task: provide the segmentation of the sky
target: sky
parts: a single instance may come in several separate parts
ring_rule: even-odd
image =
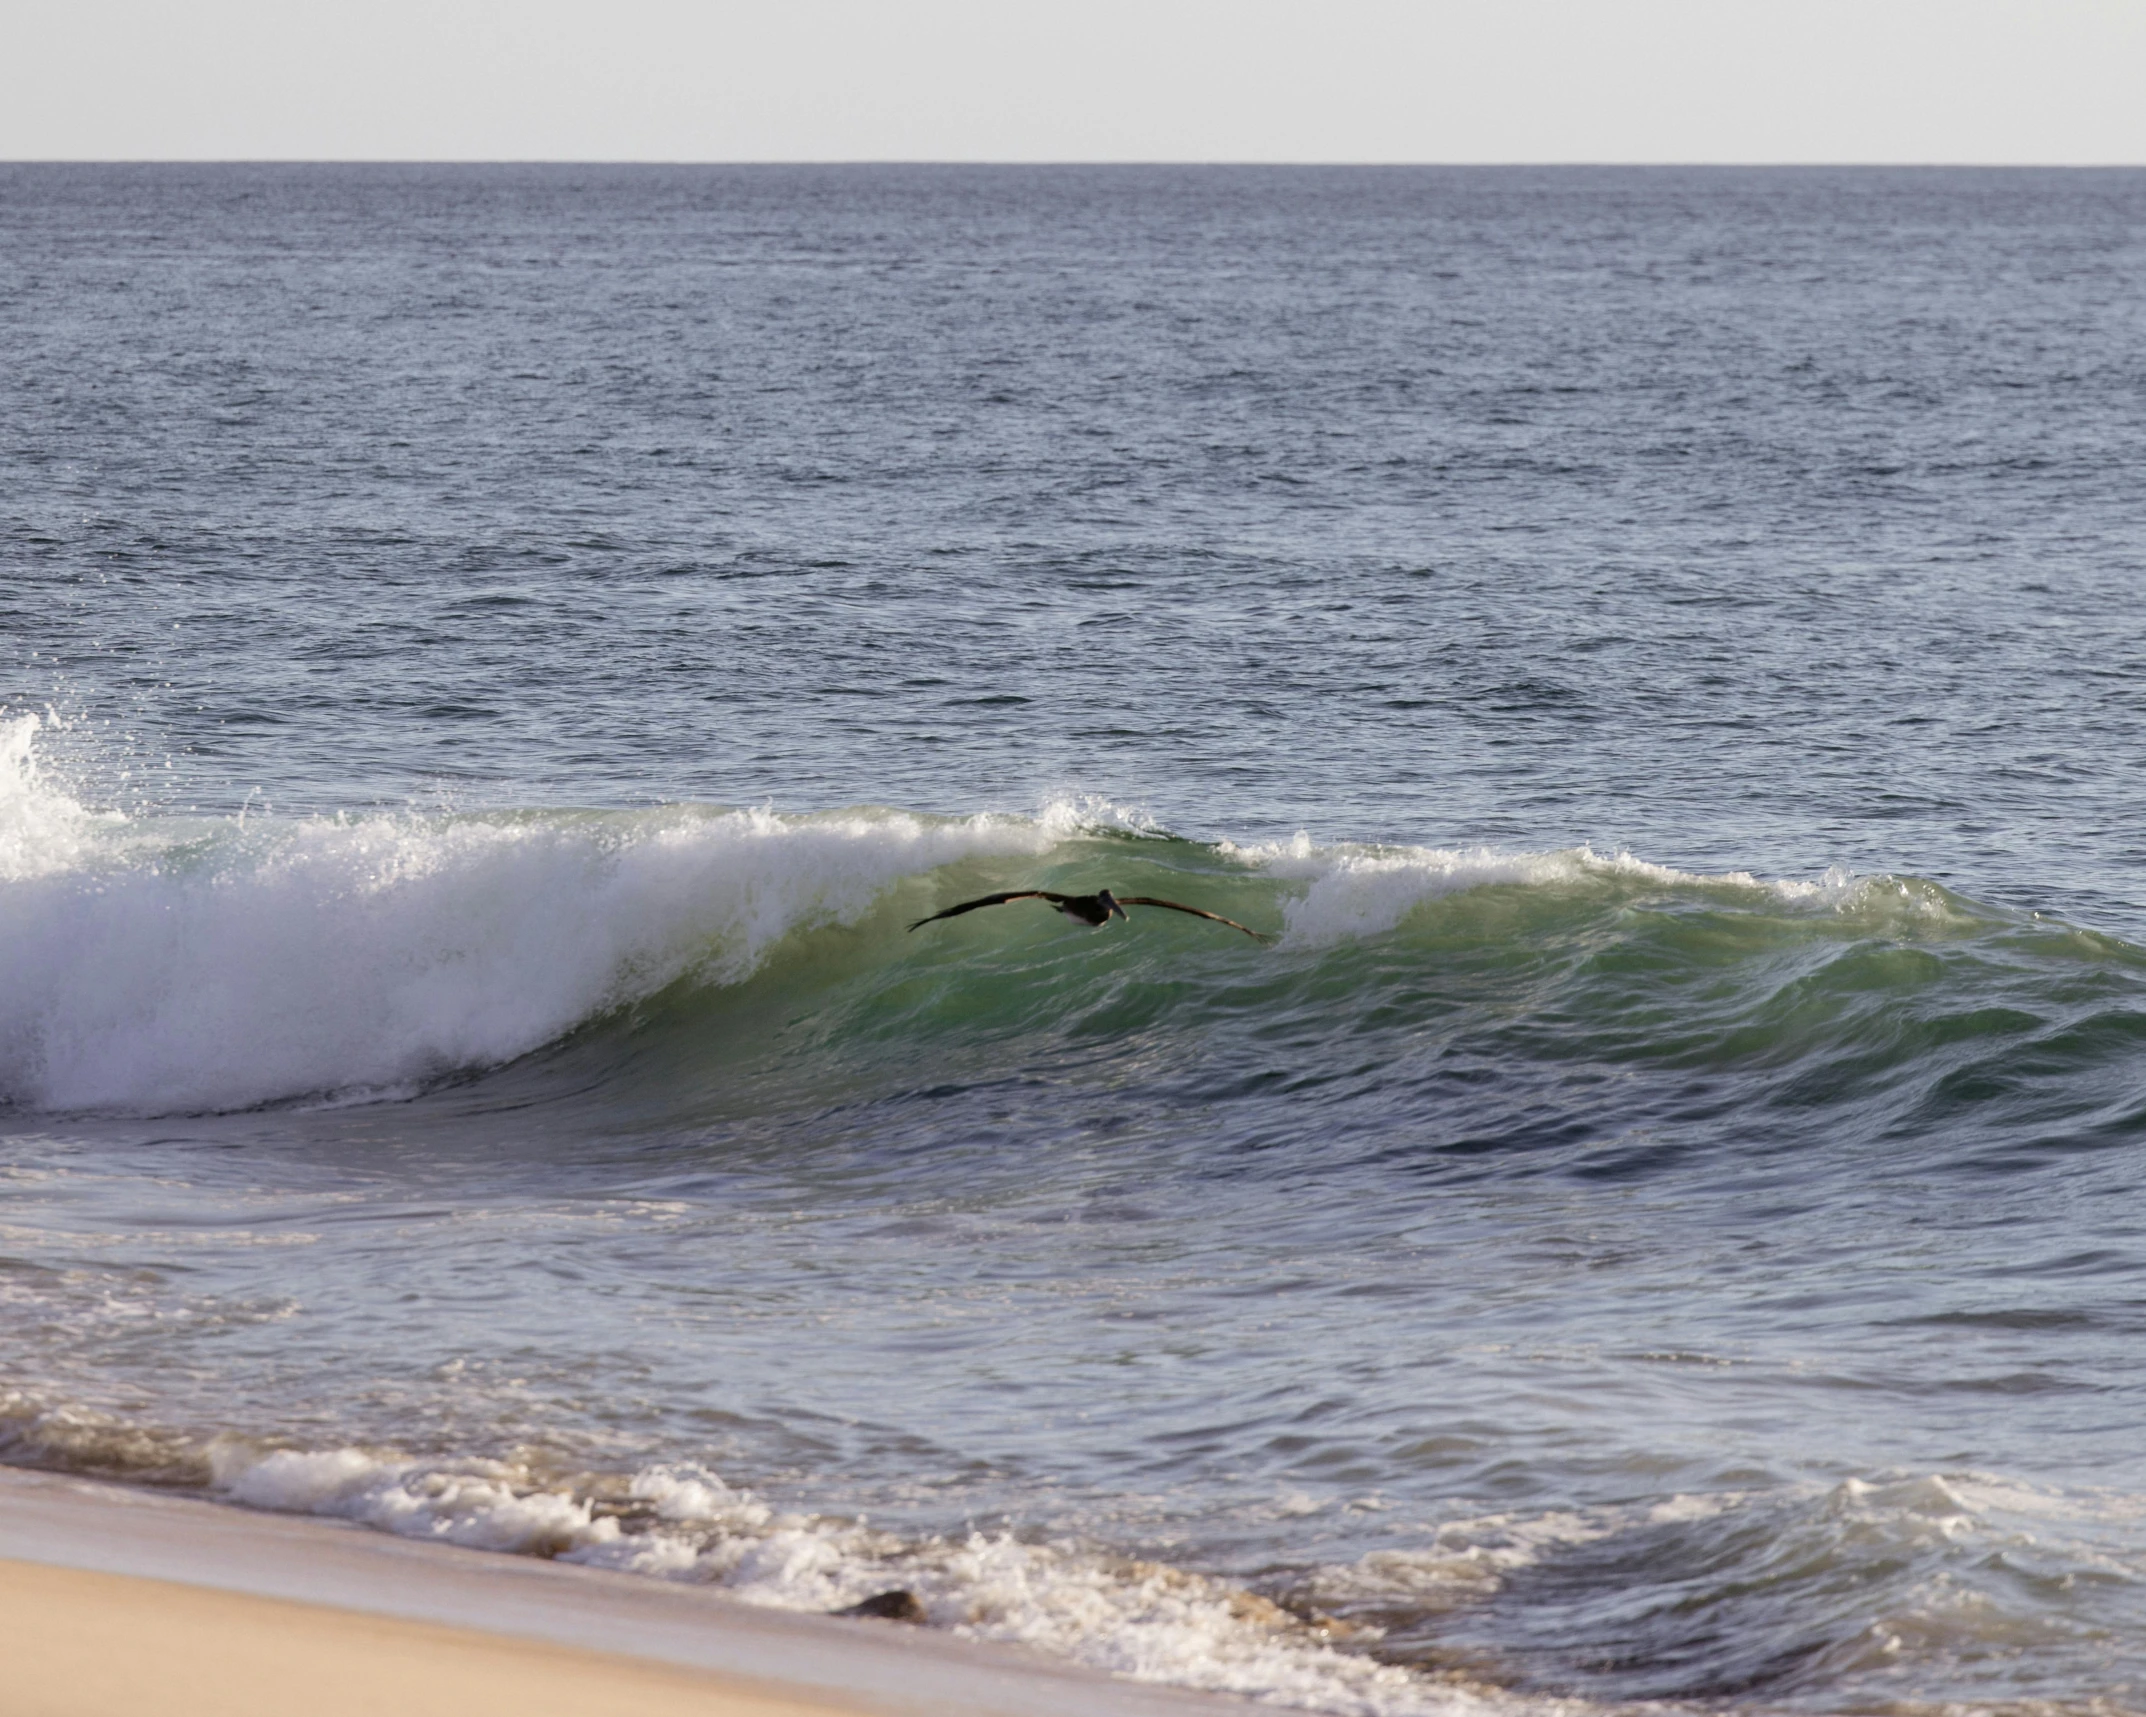
[[[386,160],[2146,163],[2146,0],[1173,0],[362,0],[0,0],[0,159],[367,159]]]

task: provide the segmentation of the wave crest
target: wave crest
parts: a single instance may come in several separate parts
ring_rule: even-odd
[[[726,1020],[673,1011],[697,1092],[740,1077],[743,1048],[720,1030],[795,1011],[818,1018],[825,1046],[914,1045],[915,1035],[1043,1032],[1112,992],[1040,909],[985,914],[911,943],[902,919],[993,888],[1111,886],[1197,902],[1283,935],[1277,1002],[1329,1016],[1319,984],[1354,983],[1368,1013],[1408,988],[1393,972],[1428,960],[1481,981],[1549,960],[1579,924],[1652,942],[1664,969],[1740,959],[1738,997],[1757,1023],[1779,986],[1764,970],[1768,949],[1794,950],[1814,937],[1906,942],[1995,927],[1999,920],[1919,879],[1829,873],[1813,883],[1682,872],[1628,855],[1286,842],[1206,845],[1171,837],[1144,814],[1093,800],[1064,800],[1033,816],[941,817],[871,808],[802,815],[711,807],[279,818],[127,817],[87,810],[37,770],[34,716],[0,726],[0,1103],[63,1112],[188,1113],[414,1094],[440,1079],[498,1068],[680,985],[737,987],[772,963],[798,980],[788,992],[744,999]],[[1201,1004],[1171,1002],[1165,986],[1186,959],[1219,958],[1224,979],[1270,953],[1201,943],[1206,932],[1157,914],[1130,946],[1099,939],[1093,954],[1192,1030]],[[1673,919],[1708,914],[1744,921],[1722,951],[1678,940]],[[831,960],[775,958],[786,941],[840,927],[857,933]],[[1449,916],[1439,902],[1474,891],[1520,890],[1528,905]],[[1689,1014],[1690,999],[1664,980],[1658,1038]],[[1398,934],[1408,945],[1353,969],[1348,946]],[[1614,974],[1576,974],[1583,987],[1628,1012]]]
[[[155,833],[132,828],[124,863],[100,863],[96,834],[58,808],[17,822],[0,912],[0,1099],[42,1108],[165,1112],[238,1108],[311,1095],[405,1089],[456,1070],[501,1065],[686,976],[733,983],[753,971],[777,942],[801,929],[855,922],[891,882],[968,857],[1040,853],[1056,838],[1044,821],[987,816],[955,821],[867,811],[814,816],[674,807],[638,813],[178,821]]]

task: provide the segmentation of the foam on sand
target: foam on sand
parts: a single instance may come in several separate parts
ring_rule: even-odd
[[[251,1506],[345,1518],[401,1535],[695,1584],[710,1584],[751,1605],[828,1614],[894,1587],[913,1593],[932,1626],[975,1640],[1024,1645],[1131,1680],[1240,1695],[1342,1717],[1448,1717],[1495,1710],[1541,1713],[1546,1704],[1431,1683],[1403,1669],[1333,1648],[1322,1629],[1226,1582],[1172,1567],[995,1534],[910,1542],[855,1522],[778,1513],[703,1467],[664,1464],[600,1489],[565,1489],[511,1464],[495,1461],[429,1462],[359,1449],[257,1451],[228,1442],[210,1450],[222,1494]]]
[[[547,1715],[599,1709],[629,1717],[804,1717],[804,1713],[932,1713],[953,1717],[1212,1717],[1246,1708],[1233,1702],[1143,1687],[913,1628],[750,1609],[707,1589],[630,1579],[529,1558],[487,1557],[334,1526],[0,1467],[0,1647],[8,1666],[8,1696],[36,1708],[109,1717],[152,1709],[179,1717],[279,1717],[298,1709],[333,1717],[392,1709],[432,1717],[505,1710]]]

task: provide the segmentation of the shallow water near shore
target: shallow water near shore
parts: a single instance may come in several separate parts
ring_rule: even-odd
[[[0,760],[0,1456],[831,1609],[902,1587],[932,1621],[1142,1676],[1323,1710],[2108,1711],[2146,1709],[2146,1278],[2140,602],[2139,174],[63,168],[0,170],[6,333]],[[906,928],[981,892],[1108,887],[1210,907],[1274,941],[1153,909],[1091,934],[1031,902]]]

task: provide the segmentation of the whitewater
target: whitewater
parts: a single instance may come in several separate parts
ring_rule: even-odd
[[[1108,803],[1054,803],[1033,816],[936,817],[872,807],[806,815],[682,805],[644,811],[157,819],[93,812],[42,777],[32,744],[41,721],[29,714],[0,732],[0,818],[8,870],[0,953],[12,975],[0,1024],[0,1097],[29,1108],[183,1114],[355,1096],[412,1097],[433,1083],[499,1068],[662,997],[737,987],[779,953],[826,962],[824,930],[850,932],[841,958],[858,967],[924,951],[895,937],[897,922],[957,891],[1116,861],[1129,875],[1197,873],[1278,913],[1287,952],[1388,934],[1419,908],[1462,890],[1515,888],[1600,906],[1641,892],[1769,913],[1785,927],[1814,905],[1866,925],[1885,917],[1973,923],[1928,883],[1830,873],[1812,882],[1683,874],[1627,855],[1322,847],[1302,833],[1285,842],[1198,848]]]
[[[0,1461],[826,1612],[899,1591],[929,1628],[1022,1645],[1129,1677],[1336,1714],[2096,1717],[2146,1709],[2146,1186],[2146,654],[2136,172],[0,167]],[[907,928],[984,892],[1105,887],[1203,906],[1274,940],[1156,911],[1091,933],[1033,901]]]

